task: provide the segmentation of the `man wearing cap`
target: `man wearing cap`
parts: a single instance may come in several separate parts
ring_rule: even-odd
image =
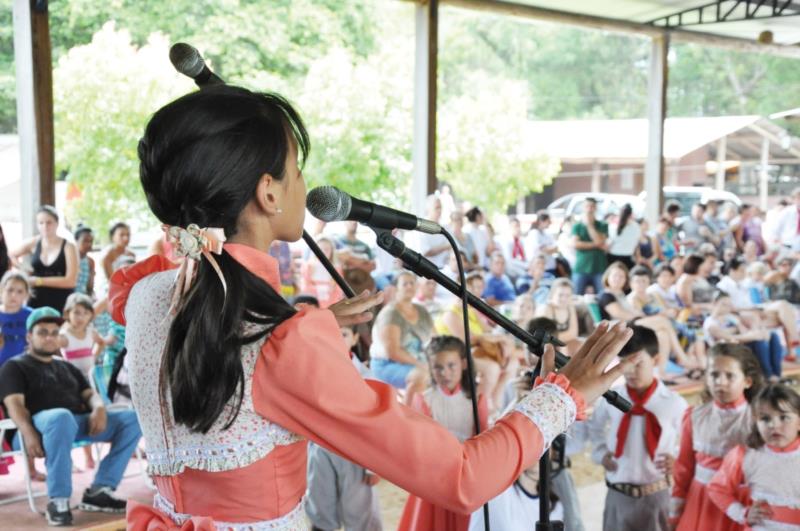
[[[141,435],[135,411],[106,412],[102,399],[92,391],[86,378],[74,365],[54,356],[59,354],[58,335],[63,320],[57,309],[42,307],[32,311],[26,322],[29,350],[23,355],[7,361],[0,369],[0,398],[9,416],[18,427],[18,432],[13,438],[13,448],[20,449],[20,435],[29,456],[45,458],[49,501],[45,515],[49,524],[59,526],[73,524],[69,503],[72,489],[72,444],[77,441],[98,442],[111,442],[110,450],[100,463],[92,485],[84,491],[80,508],[87,511],[124,512],[127,501],[112,496],[112,492],[118,485]]]

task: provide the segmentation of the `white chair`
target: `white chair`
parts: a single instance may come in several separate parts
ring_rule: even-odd
[[[23,468],[26,487],[26,494],[4,499],[0,501],[0,505],[6,505],[27,499],[31,511],[35,513],[40,513],[36,507],[34,498],[48,495],[46,491],[35,491],[34,492],[27,462],[28,458],[23,440],[20,432],[20,443],[21,449],[16,451],[12,450],[0,453],[0,457],[13,456],[17,458],[22,462],[14,463]],[[16,426],[12,419],[4,419],[0,421],[0,440],[4,439],[8,431],[15,430]]]

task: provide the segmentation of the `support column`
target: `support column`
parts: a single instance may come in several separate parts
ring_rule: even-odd
[[[726,151],[727,149],[727,136],[724,136],[719,139],[717,147],[717,155],[716,159],[717,163],[715,183],[715,189],[722,191],[725,189],[726,173],[725,163],[727,155]]]
[[[414,133],[412,149],[413,174],[411,195],[412,201],[412,210],[421,215],[425,214],[425,197],[436,190],[437,183],[436,174],[436,124],[437,90],[438,36],[438,8],[439,0],[428,0],[428,2],[417,4],[416,11],[415,83],[414,90]]]
[[[52,71],[47,0],[14,0],[13,15],[17,97],[17,116],[20,145],[20,168],[21,176],[23,237],[33,236],[35,212],[43,204],[55,204],[55,198]]]
[[[591,186],[591,192],[594,194],[601,192],[601,168],[598,159],[593,159],[592,163]]]
[[[667,55],[669,47],[669,39],[667,35],[652,37],[648,89],[648,156],[645,167],[644,187],[647,195],[645,215],[653,228],[663,208],[663,183],[664,171],[663,148],[664,121],[666,117],[666,91],[668,80],[668,68]]]
[[[768,207],[768,179],[769,175],[768,171],[769,159],[769,139],[763,136],[762,140],[759,179],[759,197],[760,199],[759,206],[761,210],[766,211]]]

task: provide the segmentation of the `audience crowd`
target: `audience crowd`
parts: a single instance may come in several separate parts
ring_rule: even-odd
[[[603,529],[713,529],[719,522],[755,526],[774,522],[800,525],[800,510],[778,511],[781,497],[742,498],[736,478],[769,491],[752,462],[774,467],[763,448],[797,449],[799,401],[783,371],[800,351],[800,189],[766,213],[751,205],[695,204],[685,217],[677,204],[668,204],[652,230],[644,219],[635,219],[631,206],[601,217],[595,200],[588,198],[580,216],[555,226],[549,212],[541,211],[527,224],[514,217],[496,219],[497,231],[479,206],[463,205],[446,190],[427,197],[426,215],[452,232],[466,273],[467,289],[527,330],[545,329],[564,343],[563,353],[573,355],[601,321],[624,321],[636,332],[620,356],[637,355],[641,358],[616,389],[634,405],[627,415],[600,401],[587,421],[577,423],[551,448],[554,463],[551,508],[573,530],[583,529],[568,457],[591,445],[592,459],[605,470],[608,489]],[[119,222],[108,229],[108,247],[96,252],[94,230],[78,224],[71,239],[57,235],[59,215],[53,207],[42,207],[36,217],[38,235],[9,250],[0,232],[0,414],[12,418],[20,429],[3,440],[5,450],[26,446],[31,479],[47,482],[49,500],[46,516],[51,525],[69,525],[73,444],[85,445],[85,468],[98,468],[93,485],[82,494],[83,510],[122,511],[125,501],[112,495],[141,435],[132,409],[108,413],[106,403],[130,404],[123,327],[110,319],[104,287],[115,270],[135,262],[129,225]],[[463,441],[474,433],[466,355],[473,355],[481,428],[496,421],[530,386],[538,357],[482,313],[468,309],[470,340],[466,346],[461,301],[431,280],[419,278],[374,245],[355,222],[319,223],[311,231],[324,255],[356,291],[384,291],[383,306],[371,323],[341,329],[360,374],[394,385],[404,403],[440,422]],[[307,511],[315,529],[382,529],[373,473],[315,446],[310,451]],[[345,296],[314,253],[279,241],[269,251],[279,261],[283,295],[297,306],[327,307]],[[537,470],[529,470],[490,504],[491,525],[499,530],[530,527],[538,512]],[[458,515],[410,496],[399,529],[482,530],[484,514]],[[395,234],[457,281],[457,258],[442,235]],[[705,404],[690,408],[673,387],[693,379],[706,384]],[[161,237],[146,251],[172,258],[170,241]],[[112,443],[103,460],[96,464],[89,444]],[[771,415],[784,420],[769,429],[759,420]],[[45,472],[37,470],[34,459],[46,455]],[[14,461],[0,458],[0,475]]]

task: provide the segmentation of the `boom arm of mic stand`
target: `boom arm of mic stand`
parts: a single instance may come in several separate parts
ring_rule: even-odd
[[[460,297],[461,290],[460,285],[446,276],[431,262],[420,254],[407,248],[404,243],[392,235],[390,231],[372,228],[377,236],[377,245],[391,255],[402,260],[406,267],[418,275],[435,281],[453,294]],[[529,346],[533,353],[544,347],[536,338],[497,311],[481,299],[469,293],[468,300],[470,305],[486,315],[494,322]],[[608,390],[602,396],[613,406],[624,412],[629,411],[632,407],[630,403],[614,391]],[[568,362],[569,358],[556,350],[556,366],[560,368]]]
[[[356,295],[354,291],[336,269],[311,236],[304,230],[302,237],[308,246],[344,293],[349,298],[353,297]]]

